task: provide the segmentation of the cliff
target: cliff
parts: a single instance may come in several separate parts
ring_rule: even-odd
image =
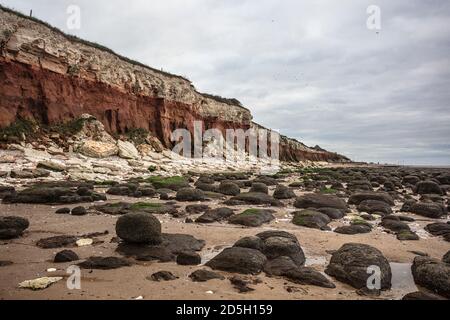
[[[174,129],[183,128],[193,131],[193,122],[201,119],[204,123],[204,129],[215,128],[222,130],[234,128],[247,129],[253,125],[251,113],[237,101],[200,93],[196,90],[190,81],[180,76],[154,69],[121,56],[104,47],[67,35],[43,22],[23,16],[0,6],[0,129],[15,123],[19,119],[27,119],[43,125],[52,125],[69,121],[77,118],[84,114],[91,114],[101,121],[109,133],[125,133],[133,129],[140,128],[150,131],[167,147],[171,147],[170,134]],[[345,157],[327,151],[310,148],[295,140],[283,137],[280,146],[281,160],[298,161],[302,160],[325,161],[348,161]]]

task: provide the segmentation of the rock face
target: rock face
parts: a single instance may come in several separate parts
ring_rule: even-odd
[[[363,244],[349,243],[344,245],[332,255],[330,262],[325,271],[328,275],[332,276],[341,281],[351,285],[357,289],[366,288],[369,276],[368,269],[371,266],[377,266],[381,270],[380,289],[382,290],[391,288],[391,281],[392,275],[389,263],[379,250],[373,247]]]
[[[39,22],[16,14],[10,10],[0,7],[0,40],[2,47],[0,58],[0,128],[9,126],[19,119],[28,119],[44,125],[52,125],[70,121],[86,113],[90,114],[102,122],[109,133],[124,133],[135,128],[141,128],[152,132],[162,143],[166,147],[172,147],[171,134],[173,128],[185,128],[194,133],[194,121],[203,120],[203,130],[216,128],[225,133],[225,129],[264,129],[252,121],[252,114],[236,100],[199,93],[188,79],[148,67],[120,56],[111,51],[68,36]],[[349,161],[345,157],[320,149],[310,148],[295,140],[281,136],[280,141],[280,160]],[[132,157],[136,151],[107,143],[100,145],[98,140],[87,140],[82,147],[82,152],[90,156],[101,157],[113,155],[119,152],[125,157]]]

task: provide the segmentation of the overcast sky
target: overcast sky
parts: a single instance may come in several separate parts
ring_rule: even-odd
[[[33,8],[34,15],[67,32],[67,6],[74,3],[81,8],[81,29],[69,31],[86,39],[106,45],[121,54],[155,67],[188,77],[200,91],[236,98],[252,111],[255,121],[313,146],[317,144],[327,149],[344,154],[355,160],[409,164],[450,165],[450,1],[426,0],[328,0],[285,0],[281,1],[269,0],[134,0],[130,1],[104,0],[0,0],[0,3],[27,13]],[[366,12],[369,5],[377,5],[381,10],[381,31],[367,29],[366,22],[370,15]]]

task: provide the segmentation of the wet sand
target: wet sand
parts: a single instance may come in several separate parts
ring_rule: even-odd
[[[54,255],[63,249],[42,249],[34,245],[39,239],[57,235],[79,235],[107,230],[110,234],[97,238],[104,243],[83,247],[71,248],[83,259],[93,256],[121,256],[115,252],[118,243],[111,243],[111,239],[116,236],[115,229],[116,216],[91,214],[84,216],[58,215],[54,213],[56,209],[67,206],[28,205],[23,204],[13,205],[0,204],[0,216],[14,215],[24,217],[30,220],[30,227],[21,238],[0,242],[0,260],[13,261],[12,265],[0,267],[0,299],[131,299],[141,296],[145,299],[193,299],[197,300],[214,299],[279,299],[283,300],[296,299],[399,299],[416,288],[412,280],[409,267],[416,254],[409,251],[424,251],[432,257],[440,259],[449,249],[449,244],[438,237],[427,236],[417,241],[398,241],[394,235],[386,233],[380,228],[375,228],[371,233],[356,235],[344,235],[296,226],[291,223],[289,213],[293,209],[277,208],[275,214],[276,220],[257,228],[243,228],[225,223],[216,223],[208,225],[190,224],[184,223],[184,218],[174,218],[168,215],[157,215],[162,224],[163,232],[189,234],[207,242],[200,254],[204,263],[225,247],[230,246],[239,239],[266,230],[276,229],[288,231],[296,235],[307,257],[307,264],[319,271],[323,272],[330,259],[330,250],[336,250],[346,243],[352,242],[369,244],[379,249],[393,265],[393,290],[383,292],[380,297],[368,297],[358,295],[355,289],[334,279],[330,278],[336,285],[336,289],[328,289],[312,286],[295,284],[278,277],[269,277],[263,274],[253,277],[262,280],[260,284],[250,285],[256,290],[244,294],[238,293],[228,280],[212,280],[201,283],[191,281],[188,275],[202,266],[180,266],[175,263],[139,262],[130,267],[113,270],[82,270],[81,290],[69,290],[66,285],[66,268],[75,263],[53,264]],[[34,291],[18,288],[19,282],[44,276],[61,276],[65,278],[44,290]],[[165,282],[156,282],[145,279],[151,274],[166,269],[180,278],[176,280]],[[130,202],[145,201],[145,199],[110,196],[108,202],[126,201]],[[426,218],[410,215],[417,218],[416,225],[419,230],[432,221]],[[334,221],[329,225],[333,228],[343,224],[343,221]],[[218,200],[207,203],[215,208]],[[47,268],[56,268],[57,272],[47,272]],[[88,207],[91,203],[68,206],[73,207],[80,205]],[[219,272],[227,278],[233,274]],[[182,207],[188,203],[179,203]]]

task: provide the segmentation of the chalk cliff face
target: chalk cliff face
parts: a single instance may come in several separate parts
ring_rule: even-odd
[[[171,147],[170,134],[174,129],[183,128],[193,131],[194,120],[204,121],[204,129],[217,128],[221,130],[230,129],[249,129],[253,125],[251,112],[242,106],[237,101],[219,98],[197,92],[190,81],[185,78],[150,68],[128,60],[103,47],[66,36],[57,30],[46,25],[0,8],[0,128],[13,124],[20,117],[48,125],[66,122],[85,114],[91,114],[103,123],[109,133],[124,133],[131,129],[142,128],[151,131],[167,147]],[[280,146],[280,153],[282,160],[346,161],[346,158],[326,151],[312,149],[296,141],[283,137]]]

